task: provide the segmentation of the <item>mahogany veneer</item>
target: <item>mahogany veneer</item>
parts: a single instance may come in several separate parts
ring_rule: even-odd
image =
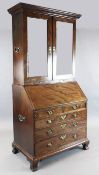
[[[37,170],[38,161],[66,150],[82,144],[85,151],[88,147],[89,142],[87,138],[87,99],[76,81],[72,80],[67,82],[63,81],[64,82],[57,81],[51,78],[50,74],[53,75],[53,71],[49,66],[48,62],[48,77],[28,77],[27,74],[27,17],[33,17],[38,18],[47,19],[48,35],[48,58],[52,59],[52,64],[54,64],[53,60],[54,60],[56,45],[56,20],[71,23],[73,24],[73,56],[75,52],[76,28],[76,20],[82,15],[69,12],[42,7],[21,3],[20,3],[8,10],[12,14],[13,28],[13,61],[14,67],[13,71],[14,75],[13,84],[13,116],[14,132],[13,153],[17,153],[20,151],[27,157],[30,162],[30,167],[33,171]],[[54,47],[54,51],[52,48],[52,52],[49,52],[49,47]]]

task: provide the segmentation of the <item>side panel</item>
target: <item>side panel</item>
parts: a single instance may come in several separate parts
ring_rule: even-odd
[[[26,75],[25,76],[25,72],[24,74],[26,67],[27,69],[26,63],[27,49],[27,45],[26,41],[27,37],[27,26],[26,19],[27,21],[26,17],[23,12],[19,12],[19,13],[14,14],[12,18],[12,22],[13,34],[13,72],[14,84],[17,84],[24,85],[24,79]]]
[[[33,154],[34,151],[33,147],[34,149],[33,142],[34,144],[33,137],[34,139],[33,134],[33,111],[27,95],[25,91],[23,86],[15,85],[13,85],[13,116],[14,132],[14,140],[15,144],[17,144],[20,148],[21,146],[21,151],[23,148],[23,152],[28,152],[26,153],[34,155]],[[20,116],[26,117],[22,119]]]

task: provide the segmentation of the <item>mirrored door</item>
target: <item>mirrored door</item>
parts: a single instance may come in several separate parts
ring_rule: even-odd
[[[44,19],[36,18],[32,18],[28,17],[27,20],[27,33],[28,37],[27,44],[27,78],[28,82],[39,83],[51,81],[57,81],[71,79],[74,77],[75,68],[74,61],[75,52],[76,28],[76,22],[68,22],[60,20],[60,21],[55,19],[55,17],[46,18]]]
[[[58,80],[73,78],[74,74],[74,55],[73,51],[74,47],[73,42],[74,41],[73,34],[74,25],[75,24],[66,22],[58,21],[54,19],[53,22],[53,31],[56,31],[56,33],[53,37],[53,79]]]
[[[39,82],[49,80],[53,79],[52,78],[52,38],[52,33],[50,25],[51,27],[52,25],[52,20],[51,18],[47,19],[33,18],[28,17],[27,20],[27,33],[28,37],[27,46],[27,77],[28,79],[32,79],[35,83],[36,81]]]
[[[47,55],[47,21],[42,19],[28,18],[28,76],[31,77],[37,77],[42,76],[46,77],[48,76],[48,72]]]

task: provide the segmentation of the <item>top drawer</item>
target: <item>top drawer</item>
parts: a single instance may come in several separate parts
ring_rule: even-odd
[[[35,118],[35,119],[39,120],[38,119],[44,118],[58,114],[64,113],[70,111],[75,111],[81,108],[86,108],[86,102],[79,102],[77,103],[69,104],[57,106],[58,107],[52,107],[51,109],[51,107],[47,109],[38,110],[34,112]]]

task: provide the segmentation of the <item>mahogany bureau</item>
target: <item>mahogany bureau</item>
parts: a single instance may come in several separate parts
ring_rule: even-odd
[[[27,158],[30,162],[30,167],[33,171],[37,170],[38,164],[39,161],[56,154],[71,148],[81,145],[85,151],[88,147],[89,142],[87,138],[87,99],[76,81],[74,77],[74,66],[76,39],[76,21],[81,15],[79,14],[68,12],[37,6],[21,3],[19,3],[13,7],[8,10],[12,15],[13,29],[13,75],[13,118],[14,130],[13,153],[22,152]],[[28,69],[29,64],[28,61],[28,30],[27,31],[28,26],[27,19],[28,17],[40,19],[47,21],[47,70],[48,68],[47,76],[43,75],[38,76],[29,76]],[[57,42],[57,22],[59,22],[72,25],[72,32],[73,36],[72,41],[72,67],[73,69],[72,74],[68,73],[61,75],[57,75],[55,66],[57,66],[56,61],[56,56],[58,61]],[[68,69],[69,65],[68,60],[66,69]],[[37,48],[37,52],[39,52],[39,48]],[[64,65],[65,63],[65,56],[64,58]],[[34,58],[34,65],[36,61]],[[40,65],[42,63],[39,61]],[[39,40],[40,43],[40,37]]]

